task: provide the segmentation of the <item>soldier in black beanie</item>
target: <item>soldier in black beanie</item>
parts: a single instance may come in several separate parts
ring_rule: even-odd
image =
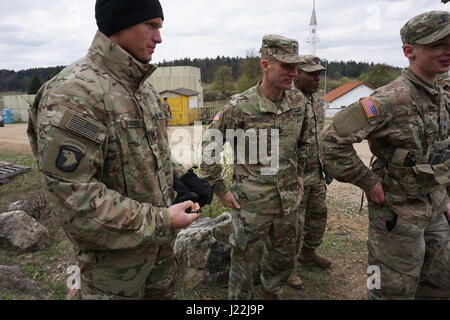
[[[162,42],[160,31],[163,21],[163,13],[158,0],[97,0],[96,5],[96,18],[99,29],[86,56],[70,65],[43,86],[30,111],[29,138],[39,164],[38,168],[46,182],[43,187],[48,198],[49,206],[71,242],[77,255],[77,265],[67,298],[94,299],[174,299],[176,267],[174,253],[176,230],[188,227],[198,216],[199,203],[184,201],[175,205],[174,182],[186,174],[185,168],[172,161],[165,117],[160,97],[147,79],[157,68],[150,63],[156,45]],[[193,213],[187,214],[189,208]]]
[[[160,2],[156,0],[97,0],[95,7],[95,15],[97,24],[99,31],[116,43],[118,44],[135,58],[141,62],[146,63],[150,62],[156,45],[162,41],[159,30],[161,28],[164,17],[162,8]]]

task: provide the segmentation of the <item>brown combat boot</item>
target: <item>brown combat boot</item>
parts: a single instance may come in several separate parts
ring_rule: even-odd
[[[328,268],[331,266],[332,262],[330,259],[320,255],[316,253],[315,249],[312,249],[302,248],[300,255],[298,257],[298,261],[302,263],[310,263],[322,268]]]
[[[278,294],[274,294],[267,291],[262,287],[261,288],[261,299],[264,300],[281,300],[280,296]]]
[[[293,272],[294,273],[291,273],[287,281],[287,285],[292,288],[297,289],[299,290],[303,288],[303,284],[299,276]]]

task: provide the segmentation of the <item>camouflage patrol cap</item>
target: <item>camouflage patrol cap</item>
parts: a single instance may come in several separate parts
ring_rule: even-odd
[[[285,63],[298,63],[302,60],[298,54],[299,48],[298,40],[286,38],[278,35],[265,35],[262,40],[262,45],[260,51],[261,55],[265,55],[272,56],[278,61]]]
[[[321,61],[319,57],[311,55],[301,55],[302,61],[298,64],[297,68],[300,70],[307,72],[314,72],[323,70],[327,69],[325,67],[321,65]]]
[[[415,45],[413,44],[426,45],[435,42],[445,37],[450,34],[450,14],[446,11],[430,11],[421,14],[409,20],[402,28],[400,32],[403,44],[408,44]]]

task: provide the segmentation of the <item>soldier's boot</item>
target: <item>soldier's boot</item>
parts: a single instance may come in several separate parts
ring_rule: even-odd
[[[302,281],[298,275],[293,272],[294,273],[291,273],[287,281],[287,285],[292,288],[297,289],[299,290],[303,288],[303,284]]]
[[[264,300],[281,300],[280,296],[278,294],[274,294],[267,291],[262,287],[261,288],[261,299]]]
[[[298,257],[298,261],[302,263],[310,263],[322,268],[329,268],[333,262],[328,258],[320,255],[316,253],[315,249],[312,249],[302,248],[301,252]]]

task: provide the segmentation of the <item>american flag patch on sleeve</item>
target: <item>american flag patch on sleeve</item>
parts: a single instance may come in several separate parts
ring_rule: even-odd
[[[222,112],[218,112],[214,118],[213,121],[219,121],[220,119],[220,115],[221,117]]]
[[[376,116],[380,115],[380,113],[377,105],[375,101],[372,97],[368,97],[368,98],[361,99],[360,102],[363,108],[368,119],[372,118]]]

